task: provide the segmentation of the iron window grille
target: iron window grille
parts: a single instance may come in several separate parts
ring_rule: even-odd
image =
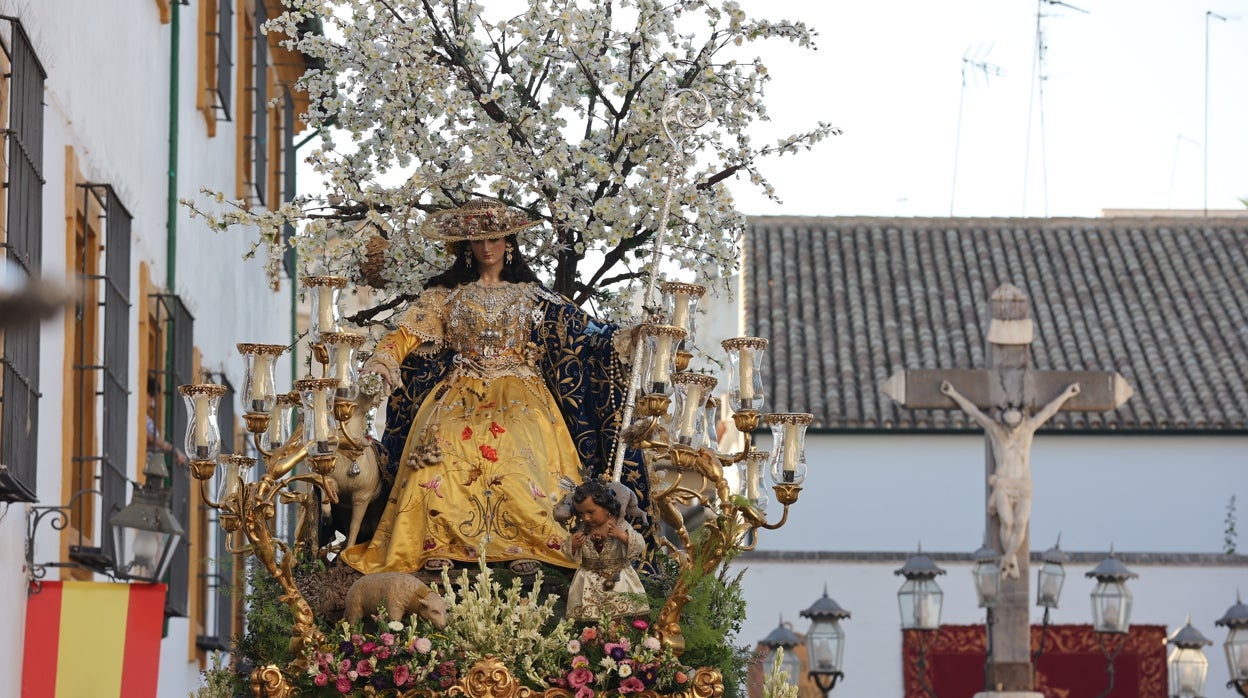
[[[216,56],[216,85],[209,88],[212,107],[220,120],[231,121],[231,101],[233,57],[232,51],[233,33],[233,8],[230,0],[217,0],[215,30],[206,33],[215,44]]]
[[[261,28],[268,18],[263,2],[256,2],[255,6],[252,29],[248,38],[253,44],[253,77],[251,89],[254,97],[253,131],[248,138],[250,143],[252,172],[251,194],[260,205],[267,205],[268,129],[268,70],[269,58],[266,38],[261,32]]]
[[[20,21],[16,17],[0,16],[0,43],[8,63],[6,78],[10,104],[7,126],[4,130],[4,161],[8,164],[3,192],[7,211],[7,224],[3,242],[6,258],[28,278],[40,273],[42,261],[42,225],[43,97],[46,74]],[[0,400],[0,501],[37,502],[36,475],[38,463],[40,329],[38,324],[7,328],[3,333],[2,368]]]
[[[99,523],[99,546],[88,545],[79,527],[79,544],[70,548],[70,559],[93,569],[111,567],[115,560],[112,536],[107,533],[107,522],[112,515],[126,506],[128,499],[128,442],[130,273],[132,217],[109,184],[86,183],[78,185],[83,197],[83,212],[101,211],[104,242],[103,274],[91,273],[87,255],[83,255],[77,278],[84,289],[97,284],[98,294],[84,294],[83,298],[98,297],[97,307],[88,307],[80,300],[77,310],[79,318],[88,313],[99,313],[103,341],[97,348],[84,345],[98,339],[79,332],[79,358],[99,356],[99,363],[75,363],[73,370],[82,376],[82,384],[92,387],[92,400],[80,402],[80,413],[75,415],[76,433],[73,461],[79,473],[79,483],[96,483],[100,494]],[[91,411],[100,417],[101,428],[98,440],[86,431]],[[79,499],[79,517],[87,516],[86,499]]]
[[[194,319],[179,296],[172,294],[153,294],[157,311],[156,323],[163,328],[167,344],[166,367],[162,372],[164,380],[162,392],[166,400],[166,422],[164,431],[169,441],[175,444],[186,432],[189,418],[182,400],[176,398],[178,386],[193,383],[193,339]],[[184,538],[179,544],[170,563],[165,615],[185,618],[188,614],[190,556],[188,542]],[[171,509],[175,518],[188,530],[191,513],[190,498],[191,486],[189,468],[171,468]]]

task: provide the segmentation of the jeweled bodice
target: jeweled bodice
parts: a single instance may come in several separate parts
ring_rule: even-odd
[[[496,286],[469,283],[455,288],[446,297],[445,342],[456,354],[456,362],[463,369],[489,377],[503,374],[533,375],[533,368],[526,351],[538,312],[532,285],[506,283]]]

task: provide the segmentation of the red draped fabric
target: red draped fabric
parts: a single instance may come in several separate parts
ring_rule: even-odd
[[[1133,625],[1127,635],[1098,634],[1088,625],[1050,625],[1045,635],[1043,652],[1036,662],[1035,690],[1048,698],[1098,698],[1110,686],[1109,661],[1113,657],[1113,688],[1106,698],[1167,698],[1165,627],[1155,625]],[[903,630],[903,679],[906,698],[969,698],[984,690],[985,639],[984,626],[945,625],[938,631]],[[1041,627],[1032,625],[1031,633],[1033,653],[1040,643]]]

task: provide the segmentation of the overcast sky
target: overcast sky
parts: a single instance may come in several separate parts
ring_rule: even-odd
[[[774,75],[766,97],[773,123],[760,125],[757,137],[802,131],[819,119],[843,128],[845,133],[799,155],[767,161],[764,168],[785,204],[773,204],[743,181],[734,186],[740,210],[748,214],[957,216],[1095,216],[1110,208],[1245,209],[1239,199],[1248,198],[1248,0],[1074,0],[1067,6],[1029,0],[833,0],[740,0],[750,16],[805,20],[820,32],[818,51],[804,51],[776,42],[752,46]],[[1034,62],[1038,9],[1046,48],[1042,66]],[[1035,89],[1037,73],[1044,75],[1042,100]],[[1208,28],[1208,97],[1206,110],[1206,24]],[[969,61],[988,64],[988,70],[969,67]]]

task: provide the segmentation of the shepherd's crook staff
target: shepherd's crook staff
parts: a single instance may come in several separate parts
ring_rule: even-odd
[[[677,176],[683,168],[683,138],[710,121],[712,117],[709,99],[703,93],[690,89],[678,89],[666,98],[663,105],[661,124],[665,135],[672,145],[674,162],[668,173],[663,209],[654,239],[647,287],[643,302],[643,309],[648,321],[652,321],[659,311],[654,307],[654,295],[657,283],[659,263],[661,259]],[[640,335],[633,338],[633,352],[629,386],[619,434],[616,439],[612,480],[619,481],[624,461],[624,449],[621,442],[625,429],[631,422],[641,378],[639,373],[643,347]]]

